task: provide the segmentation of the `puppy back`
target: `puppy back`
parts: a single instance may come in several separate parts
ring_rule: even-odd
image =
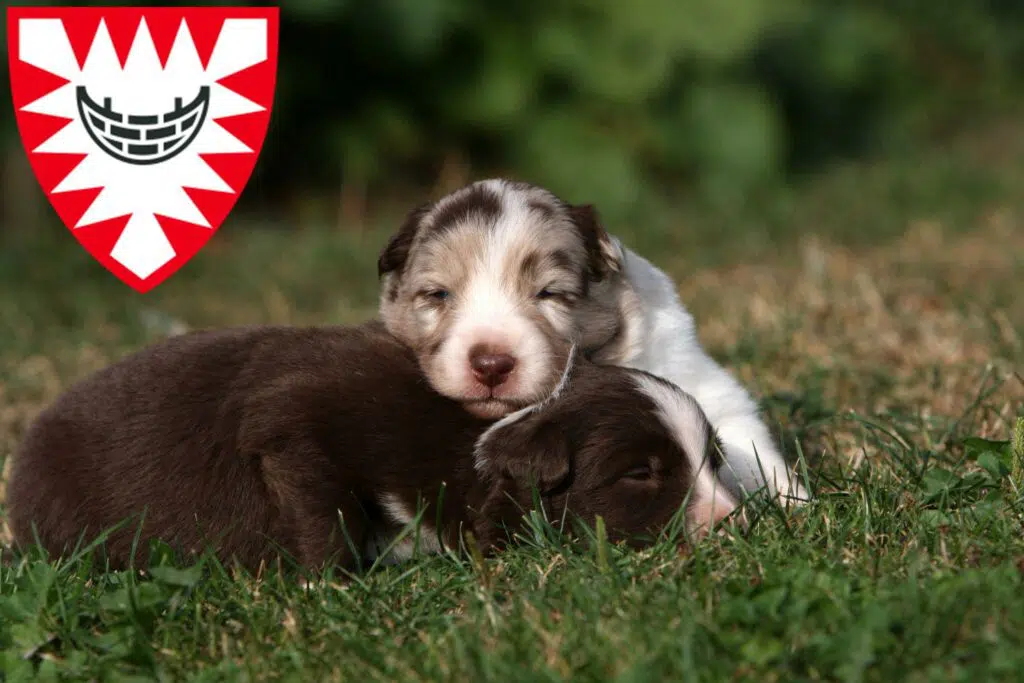
[[[17,544],[26,545],[38,538],[52,555],[69,549],[84,531],[86,540],[127,519],[130,525],[110,536],[105,547],[114,565],[127,564],[140,513],[145,511],[143,540],[154,535],[183,550],[197,550],[212,538],[223,557],[233,556],[252,567],[270,550],[268,537],[293,554],[289,501],[277,495],[281,480],[260,456],[274,440],[297,434],[312,446],[313,460],[286,454],[276,473],[307,474],[322,487],[315,496],[355,485],[370,495],[378,489],[403,491],[438,478],[437,469],[450,471],[454,442],[469,446],[479,425],[455,403],[437,396],[420,373],[414,355],[375,322],[357,327],[259,327],[197,332],[168,339],[129,356],[73,385],[36,419],[14,456],[8,494],[9,518]]]
[[[8,517],[17,544],[32,544],[37,536],[51,554],[59,553],[76,543],[84,531],[86,539],[128,519],[128,526],[110,536],[106,549],[115,564],[126,562],[140,513],[145,511],[145,530],[155,530],[167,541],[186,550],[203,540],[210,527],[221,531],[219,545],[234,554],[248,555],[262,546],[253,539],[273,529],[277,513],[268,502],[257,463],[236,457],[236,433],[247,395],[281,371],[266,363],[253,372],[253,356],[272,356],[274,347],[288,347],[290,339],[309,335],[308,331],[272,326],[197,332],[170,338],[130,355],[73,385],[37,417],[14,455],[8,487]]]

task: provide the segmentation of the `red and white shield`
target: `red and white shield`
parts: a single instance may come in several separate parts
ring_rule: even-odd
[[[201,7],[179,8],[155,7],[51,8],[17,7],[8,9],[8,39],[12,94],[18,127],[35,175],[59,216],[86,250],[123,282],[140,292],[148,291],[172,275],[205,244],[224,221],[250,177],[265,138],[275,89],[278,36],[278,8]]]

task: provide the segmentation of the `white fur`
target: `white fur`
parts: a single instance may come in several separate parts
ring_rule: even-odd
[[[550,365],[550,345],[540,330],[518,311],[517,303],[500,281],[500,264],[489,263],[493,258],[475,267],[462,301],[458,303],[456,317],[449,334],[440,351],[440,360],[444,376],[454,378],[457,395],[473,398],[486,398],[489,394],[499,398],[510,395],[533,394],[547,376]],[[510,353],[516,360],[516,365],[507,382],[491,389],[475,381],[469,361],[471,349],[478,345],[487,345],[499,352]]]
[[[621,364],[646,371],[671,381],[698,401],[723,442],[725,462],[719,478],[738,498],[768,486],[771,492],[783,496],[783,502],[802,502],[808,499],[807,493],[776,447],[768,429],[759,416],[757,405],[744,387],[703,349],[697,337],[693,318],[680,301],[673,281],[662,271],[642,257],[619,244],[626,276],[639,298],[640,334],[641,343]]]
[[[379,501],[391,523],[401,527],[397,532],[392,528],[375,530],[368,541],[365,553],[367,559],[372,560],[378,557],[394,540],[402,531],[416,524],[416,515],[402,501],[396,494],[386,493],[379,496]],[[395,563],[412,558],[417,550],[417,530],[410,529],[407,535],[390,549],[385,564]],[[440,553],[445,549],[439,541],[436,530],[424,521],[420,520],[418,534],[418,550],[422,553],[433,554]]]
[[[709,441],[713,436],[707,419],[696,399],[680,390],[675,386],[663,383],[645,375],[637,375],[636,382],[640,388],[657,406],[660,419],[683,449],[695,474],[691,494],[690,509],[696,512],[694,526],[710,526],[733,512],[738,504],[723,488],[712,469],[712,465],[707,459]]]

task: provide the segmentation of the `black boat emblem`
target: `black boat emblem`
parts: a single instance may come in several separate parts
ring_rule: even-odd
[[[204,123],[209,107],[209,86],[203,85],[192,101],[183,106],[181,97],[175,98],[174,109],[161,115],[122,114],[112,108],[111,98],[104,98],[102,105],[90,98],[84,86],[77,86],[76,93],[78,111],[85,129],[96,144],[111,157],[130,164],[145,165],[157,164],[169,160],[186,149],[196,136]]]

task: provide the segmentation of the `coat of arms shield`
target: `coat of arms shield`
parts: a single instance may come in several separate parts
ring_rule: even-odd
[[[264,142],[274,95],[278,40],[278,8],[210,7],[19,7],[7,9],[11,86],[17,124],[33,171],[58,215],[86,250],[125,284],[142,293],[162,283],[196,253],[223,223],[249,179]]]

